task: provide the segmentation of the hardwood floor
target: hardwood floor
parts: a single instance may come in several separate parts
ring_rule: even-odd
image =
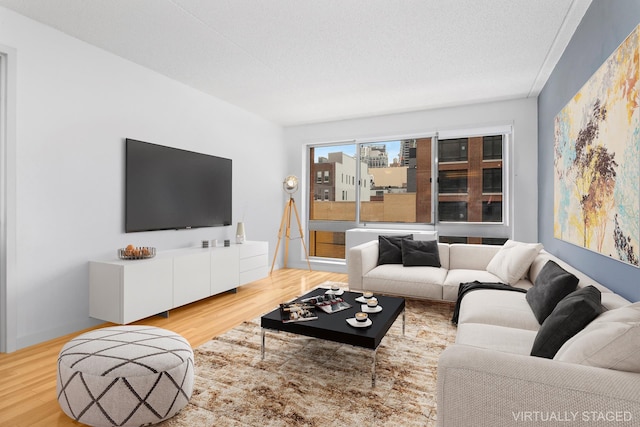
[[[171,311],[168,319],[156,316],[135,323],[160,327],[172,330],[184,336],[194,348],[235,327],[243,321],[256,317],[273,309],[281,302],[302,294],[325,281],[347,282],[347,274],[288,269],[274,271],[272,276],[238,288],[237,293],[227,293],[208,298]],[[59,408],[56,396],[56,367],[58,353],[65,343],[85,330],[8,354],[0,353],[0,426],[6,427],[57,426],[75,426],[82,425],[68,418]],[[109,326],[111,324],[104,324],[97,327]]]

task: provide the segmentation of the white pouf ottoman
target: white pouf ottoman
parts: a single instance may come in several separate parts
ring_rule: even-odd
[[[187,404],[192,394],[194,369],[193,351],[185,338],[169,330],[147,326],[116,326],[94,330],[76,337],[64,345],[59,354],[57,376],[57,391],[58,401],[63,411],[74,420],[93,426],[137,426],[155,424],[173,416]]]

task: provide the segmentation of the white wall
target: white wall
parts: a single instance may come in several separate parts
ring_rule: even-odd
[[[376,139],[380,140],[461,129],[467,129],[507,125],[512,125],[514,136],[511,171],[512,185],[511,194],[514,200],[513,225],[513,238],[524,241],[537,242],[537,102],[535,98],[524,99],[472,105],[356,119],[306,125],[285,128],[284,134],[289,172],[304,178],[308,172],[305,164],[306,144],[346,141],[357,139]],[[293,267],[306,268],[306,261],[297,241],[291,241],[295,244],[290,252],[289,266]],[[298,195],[303,212],[301,216],[306,219],[306,201],[301,200],[307,192],[303,186]],[[307,179],[301,179],[305,186]],[[320,269],[322,265],[315,265]]]
[[[16,169],[16,242],[8,249],[16,251],[12,282],[7,285],[14,297],[10,302],[17,324],[8,341],[19,348],[91,326],[97,323],[88,317],[88,260],[114,257],[116,249],[128,244],[154,246],[161,250],[197,245],[204,238],[232,238],[235,234],[235,222],[245,221],[248,240],[269,240],[272,254],[283,207],[281,184],[286,168],[281,127],[212,97],[0,7],[0,44],[15,48],[17,60]],[[124,139],[128,137],[233,159],[233,227],[124,234]]]

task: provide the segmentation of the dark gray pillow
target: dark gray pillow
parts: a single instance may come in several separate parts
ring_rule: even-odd
[[[402,239],[402,262],[405,267],[414,266],[420,266],[441,267],[441,263],[439,257],[439,253],[437,241],[416,241],[409,239]]]
[[[413,234],[397,236],[378,236],[379,244],[379,248],[378,265],[389,264],[402,264],[402,239],[413,239]]]
[[[555,308],[558,302],[576,289],[579,279],[575,276],[565,270],[552,260],[549,260],[544,266],[537,277],[533,287],[529,289],[526,295],[526,299],[530,306],[539,323],[542,324]]]
[[[541,326],[535,338],[531,353],[532,356],[542,357],[552,359],[563,344],[580,331],[603,311],[601,303],[601,292],[593,286],[588,286],[573,292],[560,301]]]

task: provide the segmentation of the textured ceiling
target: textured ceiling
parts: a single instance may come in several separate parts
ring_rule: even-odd
[[[291,125],[498,100],[537,96],[592,0],[214,0],[0,0],[0,5],[58,29],[68,34],[280,124]]]

